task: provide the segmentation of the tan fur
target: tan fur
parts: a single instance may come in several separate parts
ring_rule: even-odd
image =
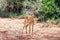
[[[31,33],[31,30],[32,30],[32,34],[33,34],[33,27],[34,27],[34,16],[33,15],[34,15],[34,12],[32,10],[31,13],[32,15],[29,16],[27,16],[24,18],[24,27],[23,27],[23,30],[24,30],[24,28],[26,29],[26,34],[27,34],[27,27],[29,27],[29,34]],[[31,29],[32,28],[32,29]]]
[[[34,21],[34,17],[30,16],[26,16],[24,19],[24,24],[23,31],[25,27],[26,29],[26,35],[27,33],[27,27],[29,27],[29,35],[31,31],[31,26],[32,28],[32,33],[33,35],[33,31]]]

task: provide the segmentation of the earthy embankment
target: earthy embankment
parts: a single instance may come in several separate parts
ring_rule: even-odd
[[[8,18],[0,18],[0,40],[60,40],[60,28],[56,27],[44,27],[42,26],[46,24],[40,23],[35,23],[34,28],[34,32],[33,36],[31,35],[27,35],[27,37],[24,30],[23,32],[25,33],[22,34],[23,23],[24,19],[13,19],[15,20]],[[51,26],[51,25],[50,24],[50,26]]]

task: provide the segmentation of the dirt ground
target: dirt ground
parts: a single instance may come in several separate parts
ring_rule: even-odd
[[[24,30],[22,35],[22,31],[24,24],[23,25],[24,19],[16,19],[4,18],[0,18],[0,40],[60,40],[60,28],[58,27],[52,27],[57,25],[51,25],[53,26],[49,25],[51,27],[47,27],[47,24],[43,23],[36,23],[35,21],[34,30],[33,36],[31,35],[26,35],[25,32],[25,30]]]

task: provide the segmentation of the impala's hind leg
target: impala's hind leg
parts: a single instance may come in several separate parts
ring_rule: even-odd
[[[29,25],[29,35],[31,31],[31,25]]]
[[[27,27],[25,27],[26,29],[26,36],[27,34]]]

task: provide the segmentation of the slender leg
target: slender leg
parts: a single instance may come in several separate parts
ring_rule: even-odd
[[[24,25],[22,31],[22,35],[24,30],[25,25],[25,21],[24,20]]]
[[[34,28],[33,30],[33,24],[32,27],[32,34],[33,36],[33,32]]]
[[[22,33],[23,34],[24,27],[23,26]]]
[[[30,35],[31,27],[30,29],[31,26],[29,24],[29,33]]]
[[[28,24],[25,26],[26,30],[26,34],[27,34],[27,30]]]
[[[27,26],[26,28],[26,36],[27,34]]]

